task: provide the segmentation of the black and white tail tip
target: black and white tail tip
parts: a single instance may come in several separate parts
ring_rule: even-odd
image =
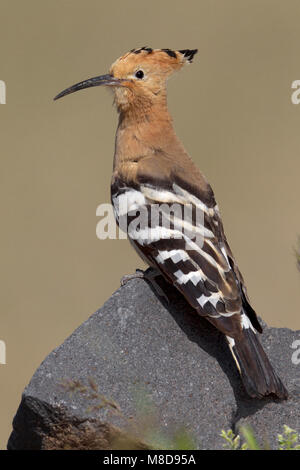
[[[231,351],[241,376],[242,381],[248,395],[253,398],[262,398],[269,395],[274,396],[280,399],[288,399],[288,393],[285,387],[271,365],[265,352],[259,341],[255,332],[245,314],[242,314],[242,321],[243,327],[240,339],[234,339],[228,336],[226,337]]]

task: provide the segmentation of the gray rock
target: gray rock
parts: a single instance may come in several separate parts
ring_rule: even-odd
[[[222,335],[203,318],[198,317],[176,290],[160,280],[169,298],[169,304],[159,298],[145,280],[137,279],[130,281],[113,294],[105,304],[76,330],[67,340],[47,357],[37,370],[23,393],[21,403],[13,422],[13,430],[8,443],[8,449],[58,449],[79,448],[83,449],[144,448],[148,441],[147,432],[159,428],[167,436],[171,436],[184,426],[188,429],[198,449],[221,449],[224,442],[220,435],[222,429],[238,429],[241,424],[249,423],[262,440],[267,439],[271,447],[275,446],[275,438],[285,424],[300,431],[299,411],[300,395],[299,365],[292,364],[292,343],[299,338],[300,333],[287,329],[265,328],[261,339],[271,361],[289,390],[290,398],[282,403],[271,399],[255,400],[247,398],[243,388],[233,360]]]

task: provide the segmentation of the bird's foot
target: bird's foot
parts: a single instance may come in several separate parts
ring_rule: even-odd
[[[169,300],[167,296],[164,292],[163,290],[156,281],[155,279],[159,276],[161,276],[160,272],[154,268],[151,267],[144,271],[140,269],[136,269],[136,272],[133,274],[124,275],[121,279],[121,286],[122,286],[126,285],[128,281],[135,279],[143,279],[149,282],[152,287],[156,293],[160,298],[163,298],[169,305]]]

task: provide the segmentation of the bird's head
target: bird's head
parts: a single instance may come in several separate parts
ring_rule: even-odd
[[[61,98],[66,95],[85,88],[102,85],[108,86],[114,89],[115,95],[115,101],[119,111],[124,111],[133,106],[147,106],[165,99],[166,91],[166,81],[170,75],[182,68],[187,63],[191,63],[195,54],[197,53],[197,49],[191,50],[187,49],[174,51],[170,49],[153,49],[146,47],[134,49],[122,56],[113,63],[108,74],[95,77],[76,84],[58,94],[55,99]]]

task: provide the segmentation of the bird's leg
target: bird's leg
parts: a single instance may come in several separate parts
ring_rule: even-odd
[[[136,269],[136,271],[134,274],[130,274],[126,275],[121,278],[121,286],[123,286],[129,281],[135,279],[143,279],[149,282],[158,296],[161,298],[165,299],[168,304],[169,304],[169,300],[167,296],[159,285],[156,281],[155,279],[159,276],[161,276],[161,274],[157,269],[150,267],[148,269],[144,271],[140,269]]]

